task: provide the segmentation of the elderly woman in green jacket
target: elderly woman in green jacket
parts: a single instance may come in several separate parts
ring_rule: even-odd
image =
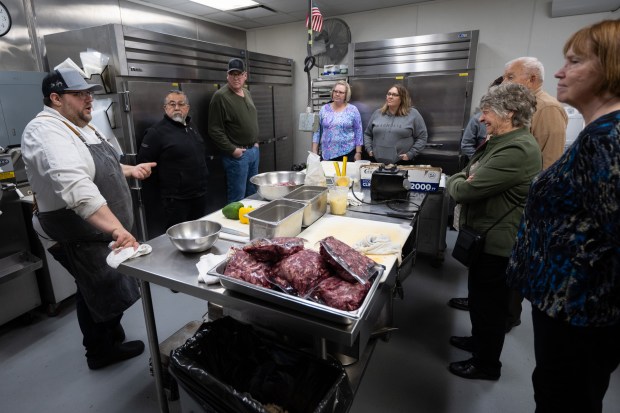
[[[469,360],[451,363],[449,369],[453,374],[470,379],[498,380],[501,374],[500,357],[504,340],[509,293],[506,281],[506,269],[530,185],[534,177],[542,170],[542,158],[540,149],[529,130],[530,122],[536,106],[536,99],[524,86],[516,84],[502,84],[489,90],[482,98],[480,121],[485,124],[490,138],[474,154],[464,170],[452,176],[447,183],[448,192],[460,206],[459,226],[466,225],[480,232],[488,231],[482,255],[469,267],[468,280],[470,317],[472,326],[471,337],[450,337],[450,344],[474,354]]]

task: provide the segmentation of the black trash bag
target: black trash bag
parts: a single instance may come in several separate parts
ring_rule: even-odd
[[[203,324],[186,343],[171,353],[169,370],[188,394],[208,412],[227,413],[257,412],[264,413],[275,411],[264,406],[278,406],[289,413],[324,412],[346,412],[354,399],[344,368],[337,360],[323,360],[298,350],[283,346],[259,334],[249,325],[241,323],[229,317],[224,318]]]

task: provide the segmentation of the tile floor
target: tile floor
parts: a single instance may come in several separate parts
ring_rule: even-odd
[[[470,329],[468,313],[448,307],[446,303],[450,297],[466,295],[466,270],[448,256],[456,234],[450,230],[447,235],[448,249],[445,262],[440,268],[433,268],[427,258],[419,257],[413,274],[405,282],[405,300],[395,302],[395,325],[399,328],[387,342],[379,341],[350,411],[354,413],[386,412],[403,413],[513,413],[534,412],[530,375],[534,366],[532,331],[529,306],[525,301],[523,324],[507,335],[502,358],[504,366],[501,379],[497,382],[464,380],[447,372],[447,363],[467,358],[469,354],[448,345],[449,335],[467,335]],[[158,412],[154,381],[149,372],[147,352],[136,358],[98,371],[90,371],[86,365],[73,303],[68,301],[58,316],[52,318],[35,311],[29,325],[15,321],[0,327],[0,413],[74,412],[83,413],[137,413]],[[188,321],[200,319],[206,310],[206,302],[181,294],[174,294],[168,289],[153,286],[152,291],[160,341],[171,335]],[[137,303],[125,313],[124,324],[128,339],[147,339],[141,304]],[[620,369],[615,372],[604,402],[604,413],[620,413]],[[171,413],[183,411],[177,401],[170,404]]]

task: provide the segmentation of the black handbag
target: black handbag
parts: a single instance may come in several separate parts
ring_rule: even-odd
[[[458,261],[467,267],[469,267],[475,262],[476,262],[483,250],[487,233],[517,207],[516,205],[508,211],[491,226],[483,232],[478,231],[468,226],[462,226],[459,231],[454,247],[452,251],[452,256]]]

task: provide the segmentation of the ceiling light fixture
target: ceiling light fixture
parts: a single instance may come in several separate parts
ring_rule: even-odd
[[[258,3],[252,0],[189,0],[209,7],[224,11],[228,10],[232,10],[254,6],[258,5]]]

